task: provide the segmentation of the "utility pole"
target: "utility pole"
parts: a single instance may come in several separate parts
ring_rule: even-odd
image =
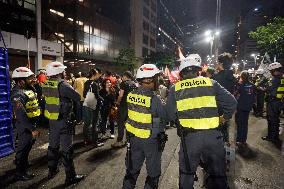
[[[221,9],[221,0],[217,0],[216,16],[216,30],[220,30],[220,25]],[[219,51],[218,53],[219,49],[218,50],[219,46],[219,36],[216,36],[215,39],[215,61],[217,64],[218,60],[218,55]]]
[[[35,71],[42,68],[42,47],[41,30],[41,0],[37,0],[36,3],[36,31],[37,51],[35,65]]]

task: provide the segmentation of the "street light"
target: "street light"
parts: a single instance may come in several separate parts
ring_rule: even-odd
[[[256,68],[257,64],[257,58],[258,54],[252,53],[251,56],[252,57],[254,58],[255,66]]]
[[[215,38],[217,38],[220,34],[220,30],[214,30],[216,31],[208,30],[203,34],[206,36],[205,41],[209,43],[210,43],[210,57],[213,57],[213,44],[215,40]]]

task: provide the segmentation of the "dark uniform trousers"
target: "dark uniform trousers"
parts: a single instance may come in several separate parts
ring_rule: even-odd
[[[256,113],[260,115],[264,114],[263,113],[264,105],[265,92],[261,90],[257,90],[257,102]]]
[[[246,142],[247,139],[248,127],[249,111],[239,110],[238,109],[235,115],[235,121],[237,125],[237,137],[236,141],[239,142]]]
[[[183,149],[181,144],[180,146],[179,157],[180,178],[179,176],[179,189],[193,189],[194,181],[194,175],[200,162],[204,163],[204,168],[209,176],[206,179],[206,185],[208,189],[227,189],[226,171],[225,164],[226,163],[225,156],[224,142],[222,136],[221,132],[217,130],[206,130],[202,131],[198,131],[189,133],[185,136],[185,141],[188,155],[190,170],[187,170],[185,162]]]
[[[33,139],[31,131],[25,129],[20,132],[17,132],[18,139],[18,143],[15,160],[16,166],[16,170],[17,174],[21,174],[26,173],[26,171],[28,167],[28,157],[30,152],[32,148],[33,143]]]
[[[280,118],[280,114],[283,107],[283,102],[282,102],[279,100],[272,100],[267,103],[267,113],[268,131],[268,138],[274,140],[278,140],[279,138],[279,134]]]
[[[75,170],[73,160],[73,155],[72,140],[73,142],[72,128],[69,128],[64,119],[60,120],[50,120],[49,138],[48,157],[48,166],[51,171],[53,171],[57,170],[58,162],[60,156],[59,152],[60,146],[61,148],[62,158],[65,169],[66,175],[66,177],[73,177],[75,174]]]
[[[145,159],[146,159],[146,168],[148,176],[147,177],[145,183],[144,189],[156,189],[158,186],[159,179],[161,172],[161,158],[162,152],[158,150],[158,140],[156,139],[151,138],[147,139],[141,139],[137,137],[132,137],[130,138],[131,150],[131,156],[132,166],[129,166],[127,160],[126,162],[126,166],[127,168],[123,183],[123,189],[134,189],[136,184],[136,181],[139,175],[142,166]],[[129,168],[132,167],[131,169]]]

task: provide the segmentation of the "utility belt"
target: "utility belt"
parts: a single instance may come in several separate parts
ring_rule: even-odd
[[[191,133],[195,133],[200,132],[209,131],[220,130],[220,128],[219,127],[210,129],[200,129],[186,128],[183,127],[181,130],[181,131],[184,137],[185,136],[186,136]]]
[[[274,97],[268,97],[268,101],[266,102],[281,102],[281,99]]]

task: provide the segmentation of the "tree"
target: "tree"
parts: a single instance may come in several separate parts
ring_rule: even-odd
[[[174,64],[174,56],[168,53],[160,52],[155,52],[148,56],[144,59],[144,63],[154,64],[158,67],[162,67],[169,66],[167,67],[172,68]]]
[[[134,49],[128,48],[124,48],[126,49],[121,49],[119,52],[119,53],[118,57],[114,58],[115,62],[120,65],[127,68],[128,70],[133,71],[135,67],[136,68],[138,63],[138,59],[135,55],[135,53]]]
[[[250,31],[249,36],[257,41],[257,45],[258,47],[262,52],[262,53],[266,52],[273,56],[275,55],[280,56],[278,55],[283,55],[284,51],[284,18],[282,17],[275,17],[272,22],[267,24],[268,25],[258,27],[256,31],[255,32],[251,32]]]

